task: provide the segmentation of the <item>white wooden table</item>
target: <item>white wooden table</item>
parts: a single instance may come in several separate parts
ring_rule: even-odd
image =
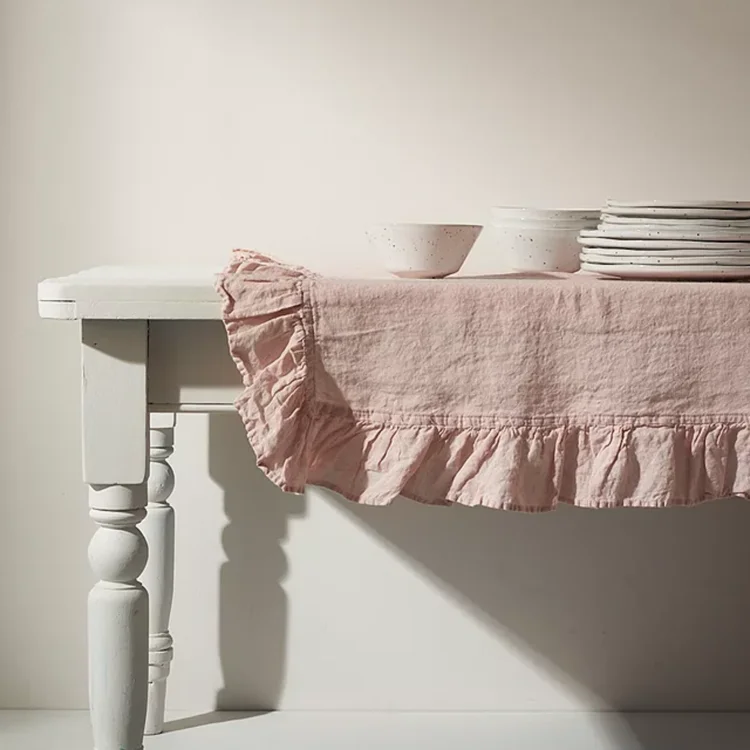
[[[143,735],[159,733],[163,726],[166,683],[173,654],[169,623],[173,588],[174,512],[168,501],[175,481],[168,460],[172,453],[176,412],[208,412],[229,410],[240,389],[240,378],[228,354],[219,298],[213,287],[217,269],[148,269],[107,267],[42,282],[38,288],[39,312],[45,318],[81,321],[83,452],[83,477],[89,488],[90,515],[98,527],[88,548],[91,566],[99,580],[89,596],[89,670],[90,700],[95,750],[137,750],[143,746]]]

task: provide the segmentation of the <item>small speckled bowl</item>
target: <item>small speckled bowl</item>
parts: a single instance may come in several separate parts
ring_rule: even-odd
[[[394,223],[374,226],[367,230],[366,234],[369,241],[382,257],[386,270],[393,275],[404,278],[442,278],[457,272],[462,266],[483,228],[479,225],[422,224],[410,223]]]
[[[506,265],[516,271],[565,272],[576,272],[580,267],[580,247],[578,243],[579,228],[542,228],[520,227],[507,225],[494,227],[495,236]]]

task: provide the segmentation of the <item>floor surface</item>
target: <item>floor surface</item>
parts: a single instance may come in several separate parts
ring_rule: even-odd
[[[496,750],[501,747],[516,750],[748,750],[750,746],[750,714],[691,714],[495,713],[379,713],[277,712],[264,714],[215,713],[198,716],[171,713],[165,734],[146,739],[145,750],[349,750]],[[84,750],[92,747],[87,713],[70,711],[0,711],[0,748],[7,750]]]

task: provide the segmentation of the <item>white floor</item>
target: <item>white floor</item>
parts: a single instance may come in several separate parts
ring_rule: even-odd
[[[583,714],[383,713],[281,712],[260,715],[217,713],[194,717],[172,714],[165,734],[145,740],[145,750],[307,750],[497,750],[502,747],[511,750],[748,750],[750,746],[750,714]],[[64,711],[0,711],[0,747],[4,750],[86,750],[91,747],[87,713]]]

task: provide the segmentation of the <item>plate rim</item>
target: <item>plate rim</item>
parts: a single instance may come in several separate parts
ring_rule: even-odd
[[[750,218],[750,208],[739,208],[735,209],[717,208],[682,208],[660,207],[642,207],[632,208],[624,207],[620,208],[604,206],[601,211],[601,216],[641,217],[645,219],[660,216],[664,218],[696,218],[717,219]]]
[[[683,209],[693,208],[700,209],[715,209],[738,210],[745,209],[750,210],[750,201],[724,200],[697,200],[677,199],[673,200],[661,199],[654,199],[635,201],[621,201],[613,199],[606,199],[606,207],[619,208],[650,208]]]
[[[661,266],[616,265],[608,266],[600,264],[588,263],[581,263],[581,270],[588,272],[621,277],[623,272],[627,273],[631,278],[647,278],[647,276],[641,275],[636,272],[641,271],[652,274],[651,278],[656,278],[655,272],[665,278],[664,274],[671,269],[675,274],[669,278],[677,279],[700,278],[708,279],[713,278],[750,278],[750,267],[723,267],[725,272],[717,272],[715,266],[691,266],[694,272],[690,274],[682,271],[677,267]]]
[[[674,266],[681,267],[709,266],[714,267],[746,267],[750,268],[750,254],[744,262],[721,262],[721,257],[716,261],[712,261],[706,256],[664,256],[661,263],[657,256],[652,256],[654,263],[643,259],[649,256],[609,256],[599,253],[582,253],[580,255],[581,262],[610,265],[640,265],[664,267]],[[611,262],[596,259],[601,258],[607,258],[611,257]],[[738,257],[734,257],[729,260],[740,261]],[[699,262],[678,262],[680,261],[701,261]]]
[[[605,230],[593,229],[591,230],[581,230],[578,234],[579,245],[581,240],[597,239],[622,242],[680,242],[698,244],[732,245],[745,244],[750,245],[750,231],[739,233],[735,237],[720,233],[690,233],[649,231],[645,233],[639,232],[615,230],[612,234]],[[647,236],[652,234],[656,236]]]

